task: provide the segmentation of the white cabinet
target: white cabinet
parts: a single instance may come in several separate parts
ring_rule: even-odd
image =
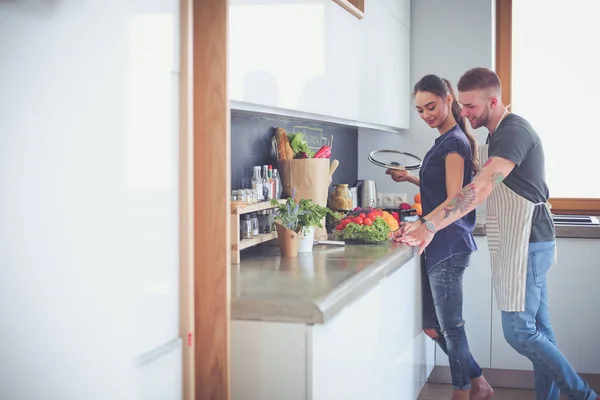
[[[594,333],[600,331],[600,314],[598,310],[598,282],[600,282],[600,240],[558,238],[557,242],[558,262],[550,270],[548,277],[549,305],[552,322],[559,348],[578,373],[600,373],[600,362],[598,358],[600,351],[600,344],[596,339]],[[503,337],[500,312],[494,305],[492,323],[492,368],[532,370],[532,366],[528,359],[520,355],[507,344]]]
[[[410,79],[410,32],[383,4],[387,3],[382,0],[369,2],[368,17],[364,19],[365,28],[363,32],[363,48],[362,55],[363,71],[360,82],[361,87],[359,107],[359,118],[363,121],[389,126],[409,128],[411,94]]]
[[[233,321],[231,330],[232,378],[232,400],[292,400],[371,399],[376,400],[399,399],[416,399],[433,367],[434,361],[434,344],[421,331],[421,300],[419,262],[413,259],[351,305],[342,310],[326,324],[312,325],[270,322],[246,321]]]
[[[300,2],[288,0],[269,0],[258,3],[252,0],[231,0],[229,28],[229,98],[234,101],[328,116],[369,123],[404,128],[409,126],[410,95],[409,80],[410,32],[407,24],[410,14],[410,0],[373,0],[366,5],[366,19],[358,20],[331,0],[312,0]]]
[[[434,344],[421,331],[420,267],[417,256],[351,306],[344,310],[329,323],[324,325],[315,325],[312,329],[311,341],[313,345],[312,370],[313,400],[351,399],[416,399],[434,364]]]
[[[463,317],[465,321],[465,327],[470,349],[475,359],[482,368],[489,368],[491,364],[491,337],[492,293],[490,260],[486,237],[476,237],[475,239],[478,249],[471,257],[471,263],[465,272],[463,284]],[[436,365],[448,366],[448,357],[436,346]]]

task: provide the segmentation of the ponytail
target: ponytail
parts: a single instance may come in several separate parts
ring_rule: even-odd
[[[458,102],[453,90],[452,86],[448,80],[444,78],[442,78],[446,85],[448,90],[448,94],[452,95],[452,102],[451,109],[454,117],[457,123],[461,129],[465,134],[469,143],[471,151],[471,159],[473,174],[476,175],[479,171],[479,165],[478,148],[477,143],[473,135],[470,130],[467,126],[466,122],[466,118],[462,117],[461,114],[462,108]]]

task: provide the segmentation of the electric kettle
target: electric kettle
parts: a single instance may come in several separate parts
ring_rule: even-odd
[[[358,206],[364,208],[373,207],[377,207],[377,192],[376,185],[375,181],[371,180],[359,180],[353,185],[357,187],[358,200],[359,202]]]

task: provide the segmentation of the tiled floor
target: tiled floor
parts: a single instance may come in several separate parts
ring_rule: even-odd
[[[452,391],[451,385],[429,383],[425,386],[418,399],[419,400],[450,400]],[[492,400],[535,400],[535,393],[531,390],[530,390],[499,388],[495,388],[495,394]]]

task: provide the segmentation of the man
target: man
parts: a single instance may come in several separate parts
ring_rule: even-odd
[[[559,400],[561,390],[569,399],[596,400],[600,398],[576,372],[557,347],[549,316],[546,277],[555,255],[555,231],[548,205],[549,192],[545,180],[545,165],[543,148],[539,136],[525,119],[508,111],[501,101],[501,85],[498,77],[493,71],[483,68],[473,68],[466,72],[458,81],[459,101],[462,105],[462,116],[467,118],[474,129],[484,126],[490,131],[486,146],[482,147],[481,157],[485,163],[479,175],[443,208],[424,217],[419,223],[407,224],[403,228],[406,233],[398,240],[413,246],[419,246],[420,254],[431,241],[435,233],[467,214],[487,199],[486,229],[491,260],[494,291],[502,314],[502,322],[505,339],[517,351],[531,360],[534,369],[536,398],[540,400]]]

